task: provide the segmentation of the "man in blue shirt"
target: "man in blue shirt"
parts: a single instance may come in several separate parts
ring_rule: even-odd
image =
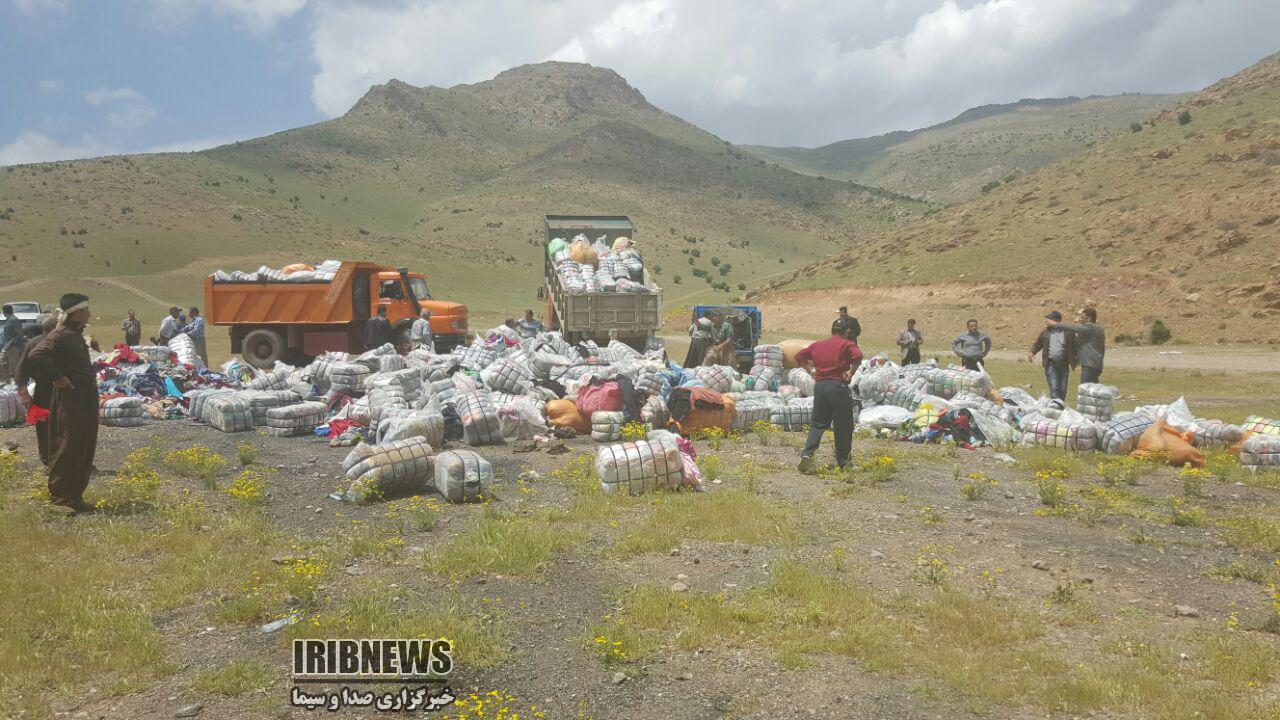
[[[201,316],[197,307],[190,307],[191,319],[180,331],[190,337],[197,352],[206,367],[209,367],[205,333],[206,326],[205,319]]]

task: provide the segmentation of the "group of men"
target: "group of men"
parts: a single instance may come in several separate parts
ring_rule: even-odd
[[[150,342],[156,345],[167,346],[172,339],[180,334],[185,334],[191,339],[196,351],[207,367],[209,363],[206,338],[206,321],[197,307],[189,307],[190,318],[180,307],[172,306],[161,322],[156,336],[150,337]],[[124,343],[130,347],[140,345],[142,340],[142,323],[133,309],[127,311],[127,316],[121,323],[120,328],[124,335]]]
[[[719,310],[712,309],[694,322],[689,329],[690,345],[685,360],[684,367],[696,367],[706,365],[734,365],[733,328],[725,319],[724,314]]]
[[[860,332],[860,324],[842,306],[827,339],[813,343],[796,354],[796,362],[814,378],[814,406],[807,442],[801,453],[799,471],[808,473],[814,470],[814,456],[826,431],[833,431],[836,465],[842,469],[847,465],[851,451],[853,426],[861,409],[850,388],[850,382],[863,357],[857,342]],[[1080,366],[1080,383],[1095,383],[1100,381],[1105,353],[1105,330],[1097,321],[1097,309],[1086,307],[1080,311],[1076,323],[1063,323],[1061,312],[1053,311],[1045,317],[1045,327],[1029,351],[1028,361],[1032,363],[1037,353],[1041,353],[1051,398],[1065,402],[1069,371]],[[966,322],[966,331],[952,340],[951,349],[966,369],[984,372],[983,362],[991,351],[992,341],[974,318]],[[902,365],[919,363],[923,335],[916,327],[916,320],[911,318],[895,342],[902,351]]]

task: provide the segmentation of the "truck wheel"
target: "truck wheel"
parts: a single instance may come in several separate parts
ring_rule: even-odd
[[[242,342],[242,355],[247,363],[254,367],[261,369],[270,369],[283,357],[286,348],[284,339],[275,331],[264,329],[257,329],[247,333]]]

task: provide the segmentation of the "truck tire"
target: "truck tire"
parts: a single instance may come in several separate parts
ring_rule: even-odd
[[[282,359],[286,350],[285,340],[280,334],[272,330],[259,328],[247,333],[242,342],[242,355],[245,361],[252,366],[261,369],[271,369],[276,362]]]

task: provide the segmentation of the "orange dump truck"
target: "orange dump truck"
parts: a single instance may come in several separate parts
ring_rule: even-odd
[[[331,280],[219,280],[212,276],[206,277],[204,305],[208,324],[230,327],[232,353],[240,353],[249,364],[263,368],[270,367],[278,360],[300,364],[325,351],[363,352],[364,324],[384,305],[396,337],[407,337],[411,326],[423,307],[432,311],[431,323],[437,350],[446,351],[465,341],[468,329],[468,308],[463,304],[432,299],[423,275],[377,264],[343,261]]]

